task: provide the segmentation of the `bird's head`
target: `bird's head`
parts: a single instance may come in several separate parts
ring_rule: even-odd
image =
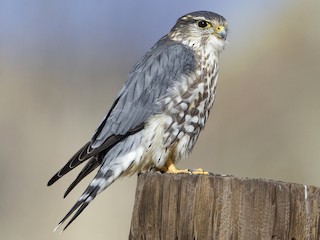
[[[212,12],[204,11],[200,11],[187,14],[178,19],[174,27],[173,27],[168,35],[172,40],[181,42],[195,48],[204,48],[210,45],[219,52],[224,49],[226,43],[228,28],[226,19],[222,16]]]

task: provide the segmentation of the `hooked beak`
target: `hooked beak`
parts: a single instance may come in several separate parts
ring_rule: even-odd
[[[226,40],[227,36],[227,32],[224,26],[219,26],[215,28],[214,31],[214,35],[221,39]]]

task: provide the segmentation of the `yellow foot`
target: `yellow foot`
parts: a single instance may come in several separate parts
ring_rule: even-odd
[[[182,173],[193,174],[187,169],[178,169],[174,167],[168,167],[170,168],[164,167],[158,169],[161,170],[159,171],[166,173],[173,174],[177,174]]]
[[[173,174],[185,173],[190,174],[204,174],[208,175],[209,173],[200,168],[198,169],[193,170],[185,169],[177,169],[171,160],[169,159],[164,167],[158,169],[162,172]]]

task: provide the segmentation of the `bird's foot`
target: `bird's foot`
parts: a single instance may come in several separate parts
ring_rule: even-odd
[[[177,169],[172,163],[172,165],[159,168],[160,171],[164,173],[174,174],[178,174],[182,173],[193,174],[188,170],[190,169]]]
[[[191,175],[194,174],[200,174],[207,175],[210,173],[200,168],[192,170],[188,169],[177,169],[171,160],[168,160],[165,166],[157,169],[161,171],[162,172],[172,174],[186,173]]]

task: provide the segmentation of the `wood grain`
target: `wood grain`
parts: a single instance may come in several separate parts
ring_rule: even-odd
[[[212,175],[165,174],[157,173],[139,174],[129,239],[149,239],[153,240],[160,239],[216,239],[220,240],[229,239],[243,239],[247,240],[266,239],[288,239],[292,240],[309,239],[319,239],[319,217],[320,203],[319,188],[311,186],[260,179],[238,178],[230,176],[225,177]]]

